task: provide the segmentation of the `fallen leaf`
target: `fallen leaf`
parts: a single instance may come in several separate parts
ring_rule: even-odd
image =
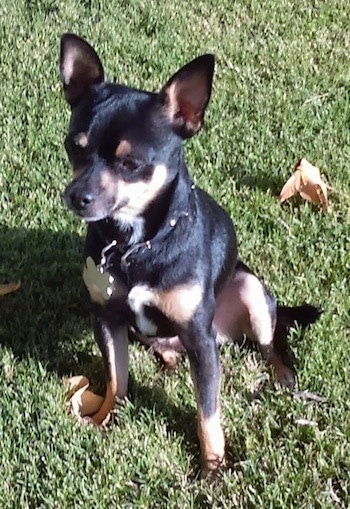
[[[319,169],[304,158],[302,158],[296,165],[294,174],[290,177],[283,187],[280,193],[279,202],[282,203],[298,193],[299,193],[302,198],[313,203],[318,204],[318,203],[322,204],[323,211],[326,212],[328,208],[328,199],[327,184],[322,180]]]
[[[70,407],[73,414],[82,417],[90,416],[97,412],[101,406],[104,398],[100,396],[95,394],[91,391],[87,390],[88,384],[76,391],[70,400]]]
[[[78,389],[80,389],[86,385],[89,385],[89,381],[86,376],[81,375],[77,375],[69,378],[64,378],[63,383],[65,391],[66,399],[69,400]]]
[[[75,416],[79,418],[84,418],[92,415],[97,412],[100,408],[104,399],[103,397],[96,394],[89,390],[88,391],[89,381],[85,376],[78,375],[70,378],[65,379],[63,383],[65,388],[69,411]]]
[[[0,296],[2,296],[16,291],[20,288],[21,284],[22,283],[18,282],[16,283],[0,284]]]

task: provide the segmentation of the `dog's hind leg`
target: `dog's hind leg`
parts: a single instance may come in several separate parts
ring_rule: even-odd
[[[281,385],[292,388],[295,382],[295,375],[292,369],[285,365],[274,346],[274,337],[277,319],[277,306],[275,301],[263,284],[242,262],[238,262],[234,276],[217,297],[214,325],[217,331],[219,340],[236,339],[243,334],[258,344],[262,353],[268,364],[272,365]]]
[[[133,330],[129,330],[129,336],[131,339],[135,339],[141,343],[152,352],[153,352],[156,358],[167,371],[171,372],[175,370],[180,363],[186,353],[186,349],[181,342],[179,336],[165,337],[155,337],[149,338]]]

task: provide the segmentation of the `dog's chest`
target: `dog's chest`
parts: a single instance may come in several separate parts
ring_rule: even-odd
[[[157,335],[158,329],[158,325],[155,319],[152,320],[149,315],[150,311],[155,308],[155,296],[154,291],[145,285],[139,284],[141,285],[135,285],[130,291],[127,296],[127,303],[129,308],[133,313],[135,322],[138,329],[141,333],[147,336],[153,336]]]
[[[128,306],[134,314],[137,327],[145,335],[174,335],[174,327],[186,327],[191,320],[202,300],[202,288],[198,283],[188,282],[190,283],[175,286],[169,289],[151,288],[145,284],[139,284],[134,286],[128,294],[127,298]]]
[[[116,313],[123,312],[128,315],[142,334],[149,336],[167,333],[172,334],[174,324],[184,326],[190,321],[197,309],[202,299],[202,289],[199,284],[191,281],[185,284],[177,285],[167,290],[151,287],[143,282],[138,282],[129,290],[123,282],[107,272],[101,272],[90,261],[85,267],[83,275],[84,281],[93,302],[103,306],[115,307]]]
[[[91,258],[88,258],[83,273],[83,280],[89,292],[92,301],[104,307],[108,305],[115,308],[129,317],[130,321],[135,323],[139,331],[143,334],[152,336],[157,334],[158,327],[154,320],[150,319],[147,315],[147,311],[155,307],[155,292],[144,284],[136,284],[129,291],[125,284],[115,275],[101,269],[95,265]]]

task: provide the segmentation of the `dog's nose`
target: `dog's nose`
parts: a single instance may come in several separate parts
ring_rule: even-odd
[[[84,210],[95,201],[96,196],[92,193],[80,193],[79,191],[75,191],[70,194],[70,200],[72,205],[74,209],[78,211],[82,211]]]

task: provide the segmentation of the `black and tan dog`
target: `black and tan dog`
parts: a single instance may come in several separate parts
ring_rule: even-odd
[[[71,210],[88,223],[85,259],[84,279],[95,308],[94,332],[105,362],[107,374],[107,392],[101,408],[91,419],[100,424],[114,404],[116,396],[126,396],[128,381],[128,329],[132,328],[143,336],[148,344],[154,343],[162,354],[169,348],[187,351],[197,398],[198,430],[203,462],[203,472],[214,471],[224,463],[224,437],[220,422],[220,374],[218,344],[245,334],[258,344],[268,363],[273,366],[282,385],[291,386],[294,382],[294,373],[281,360],[273,344],[295,320],[304,326],[316,320],[319,314],[316,308],[307,305],[295,308],[279,307],[261,282],[237,257],[237,245],[234,227],[226,212],[205,192],[194,185],[184,159],[184,141],[198,132],[203,125],[204,113],[211,95],[214,61],[213,55],[203,55],[189,63],[172,76],[159,93],[152,93],[106,82],[103,67],[95,51],[87,42],[73,34],[64,34],[61,40],[60,70],[66,98],[71,107],[71,120],[65,146],[74,171],[74,178],[65,190],[65,200]]]

